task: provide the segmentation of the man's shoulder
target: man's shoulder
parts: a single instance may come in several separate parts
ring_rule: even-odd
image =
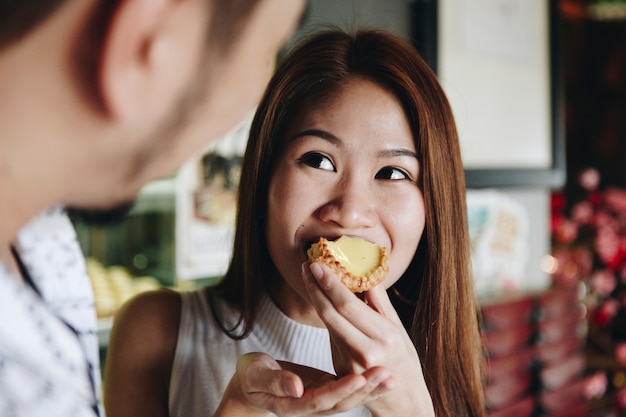
[[[29,287],[19,280],[0,265],[0,356],[0,416],[28,416],[95,415],[92,407],[96,402],[88,376],[87,363],[76,335],[49,310],[43,300]]]

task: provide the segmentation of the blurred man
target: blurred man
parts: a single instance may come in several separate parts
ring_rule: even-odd
[[[93,416],[101,414],[99,398],[99,367],[93,296],[76,236],[66,214],[68,209],[91,216],[125,212],[145,182],[176,171],[180,164],[230,129],[255,105],[265,85],[274,56],[292,33],[304,7],[304,0],[22,0],[0,4],[0,414],[4,416]]]

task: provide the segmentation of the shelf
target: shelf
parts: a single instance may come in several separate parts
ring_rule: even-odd
[[[110,334],[113,322],[113,317],[107,318],[99,318],[97,322],[97,332],[99,347],[101,348],[105,348],[108,346]]]
[[[598,3],[592,4],[588,6],[588,15],[590,19],[598,21],[626,21],[626,3],[620,2],[606,2],[602,3]]]
[[[602,0],[590,3],[584,0],[560,0],[559,6],[561,15],[568,20],[578,21],[587,19],[591,21],[600,22],[626,22],[626,1]]]

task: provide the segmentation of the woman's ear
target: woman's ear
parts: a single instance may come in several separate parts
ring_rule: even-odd
[[[200,38],[204,28],[198,27],[206,21],[197,17],[200,2],[195,0],[121,0],[112,17],[106,33],[100,59],[98,76],[100,95],[108,116],[119,121],[127,121],[138,118],[163,116],[159,113],[171,107],[183,87],[190,79],[197,67]]]

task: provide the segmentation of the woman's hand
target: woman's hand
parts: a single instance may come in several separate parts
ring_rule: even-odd
[[[331,344],[334,366],[338,375],[359,374],[370,368],[382,367],[390,371],[390,378],[382,383],[380,387],[390,390],[387,394],[368,399],[366,405],[375,416],[434,416],[432,401],[424,379],[419,357],[382,284],[365,293],[362,301],[345,287],[333,271],[320,263],[310,264],[306,263],[303,268],[303,277],[311,302],[330,332]]]
[[[340,378],[317,369],[287,362],[277,361],[264,353],[249,353],[239,358],[236,371],[229,384],[214,417],[229,416],[253,417],[267,415],[271,412],[280,417],[305,416],[324,416],[349,410],[361,404],[366,400],[381,394],[386,389],[378,387],[380,383],[389,377],[389,373],[383,368],[370,369],[358,375],[348,374]]]

